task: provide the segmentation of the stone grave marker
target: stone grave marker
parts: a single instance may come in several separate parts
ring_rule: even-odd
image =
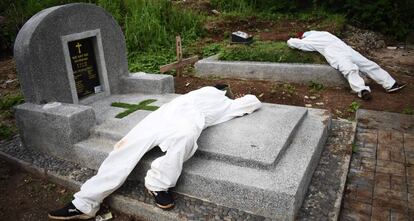
[[[76,3],[48,8],[33,16],[23,27],[19,33],[15,45],[15,58],[22,89],[26,103],[16,106],[16,119],[23,143],[27,147],[42,151],[96,170],[112,149],[115,143],[150,113],[147,109],[160,106],[181,95],[174,94],[173,77],[166,75],[154,75],[142,73],[132,74],[128,72],[124,37],[120,28],[111,15],[99,7],[91,4]],[[253,214],[279,220],[293,220],[301,204],[326,139],[330,122],[330,115],[324,110],[273,104],[264,104],[261,109],[250,115],[208,128],[202,133],[198,142],[199,148],[194,157],[185,163],[181,176],[174,191],[179,194],[211,202],[225,207],[234,208]],[[164,154],[154,150],[146,155],[131,175],[131,179],[143,180],[146,172],[154,158]],[[125,111],[125,107],[138,110],[122,118],[114,117],[121,112]],[[159,211],[151,204],[148,211],[155,214]],[[180,67],[184,59],[170,67]]]
[[[158,94],[174,92],[173,76],[141,73],[133,74],[128,73],[127,55],[125,40],[121,29],[112,16],[100,7],[92,4],[75,3],[48,8],[41,11],[28,20],[19,32],[14,45],[14,55],[21,87],[26,103],[16,107],[16,119],[23,141],[26,146],[42,150],[50,154],[61,156],[72,154],[71,147],[75,143],[90,136],[90,130],[97,124],[95,111],[89,104],[115,94],[142,93]]]

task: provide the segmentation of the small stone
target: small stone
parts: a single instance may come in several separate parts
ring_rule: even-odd
[[[396,50],[398,48],[395,46],[388,46],[387,49],[392,50]]]
[[[308,98],[310,97],[305,95],[304,98],[306,99],[310,99]]]
[[[212,13],[216,15],[219,15],[222,14],[218,11],[214,9],[213,8]]]
[[[317,102],[316,105],[321,106],[325,105],[324,104],[323,102]]]
[[[314,100],[318,98],[315,96],[312,96],[308,97],[312,100]]]
[[[312,104],[305,104],[305,107],[312,107]]]

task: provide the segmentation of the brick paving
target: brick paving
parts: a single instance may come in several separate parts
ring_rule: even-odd
[[[384,127],[380,123],[373,126],[367,126],[367,122],[361,123],[358,120],[357,132],[356,134],[350,168],[347,179],[346,188],[341,211],[340,220],[414,220],[414,132],[411,127],[407,129],[407,122],[402,123],[400,129],[394,125],[390,128]],[[400,115],[406,119],[407,115]],[[393,117],[399,117],[394,114]]]

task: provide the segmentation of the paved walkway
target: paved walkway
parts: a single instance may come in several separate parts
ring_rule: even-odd
[[[357,115],[357,131],[351,164],[347,180],[347,184],[341,214],[341,220],[414,220],[414,116],[396,114],[381,112],[361,110]]]

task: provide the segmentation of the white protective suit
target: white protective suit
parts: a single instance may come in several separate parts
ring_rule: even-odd
[[[299,49],[305,51],[317,51],[324,56],[329,64],[334,68],[340,71],[348,81],[352,90],[358,93],[359,97],[362,90],[366,90],[370,91],[369,87],[365,85],[364,81],[359,74],[359,71],[366,73],[368,76],[386,89],[391,88],[395,82],[395,81],[388,73],[375,63],[361,55],[361,54],[350,47],[340,39],[328,32],[322,31],[309,31],[304,33],[302,39],[296,38],[292,38],[287,41],[288,47]]]
[[[225,92],[212,87],[204,87],[181,96],[162,106],[157,110],[151,113],[134,127],[130,132],[115,145],[114,149],[103,162],[99,169],[97,174],[82,185],[81,190],[74,195],[75,199],[71,202],[83,213],[94,216],[99,209],[100,204],[104,198],[120,187],[145,153],[157,145],[166,154],[153,161],[145,179],[145,187],[152,191],[164,191],[175,186],[182,169],[183,163],[191,157],[197,149],[197,140],[204,128],[230,120],[235,117],[251,113],[261,107],[261,102],[253,95],[249,95],[233,100],[225,96]]]

